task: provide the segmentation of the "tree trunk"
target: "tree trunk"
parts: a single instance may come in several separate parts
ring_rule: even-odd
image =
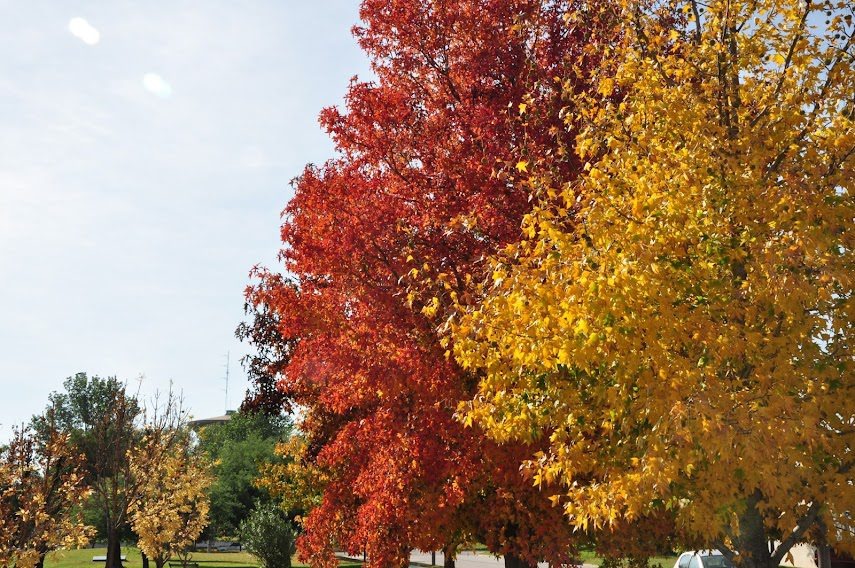
[[[121,560],[121,545],[119,531],[112,527],[108,527],[107,534],[107,557],[105,565],[105,568],[123,568]]]
[[[149,559],[145,553],[144,551],[140,550],[141,557],[142,561],[142,568],[149,568]]]
[[[44,563],[46,554],[45,552],[41,552],[38,560],[34,567],[35,568],[44,568]]]
[[[456,546],[449,543],[443,550],[443,568],[455,568]]]
[[[505,568],[535,568],[535,566],[529,563],[528,563],[518,556],[514,554],[504,554]]]
[[[769,549],[769,540],[762,517],[757,506],[762,496],[758,489],[746,501],[746,509],[740,518],[739,527],[739,534],[737,550],[742,560],[742,567],[747,568],[778,568],[772,565],[772,554]]]
[[[818,568],[831,568],[831,561],[830,546],[826,544],[822,544],[817,546],[817,550]]]

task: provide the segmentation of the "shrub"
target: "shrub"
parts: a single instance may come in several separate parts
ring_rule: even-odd
[[[265,568],[291,568],[291,557],[295,551],[295,533],[294,528],[281,509],[272,503],[257,506],[241,524],[241,534],[243,543],[246,549],[257,557]]]

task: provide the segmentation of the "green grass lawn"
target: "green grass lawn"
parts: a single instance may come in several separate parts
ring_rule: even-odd
[[[45,568],[97,568],[104,564],[92,562],[92,557],[106,555],[106,548],[88,548],[76,550],[57,551],[48,555],[45,562]],[[193,560],[198,560],[217,568],[256,567],[260,566],[256,558],[246,552],[211,553],[198,552],[192,554]],[[122,554],[128,557],[124,564],[125,568],[142,568],[142,563],[138,548],[123,547]],[[154,568],[154,564],[150,563],[150,567]]]
[[[45,568],[98,568],[103,567],[103,563],[92,563],[92,556],[106,555],[106,548],[85,549],[64,551],[57,551],[48,555],[45,562]],[[216,553],[194,552],[191,559],[200,562],[200,568],[256,568],[260,566],[256,558],[246,552],[232,552]],[[131,547],[124,547],[121,552],[128,557],[124,564],[125,568],[142,568],[141,558],[138,549]],[[651,566],[661,565],[662,568],[672,568],[676,562],[677,556],[651,558]],[[584,563],[598,566],[602,565],[602,559],[595,556],[591,550],[582,550],[579,555]],[[340,561],[339,568],[360,568],[362,564],[357,561]],[[464,550],[474,550],[484,553],[485,547],[476,545],[467,547]],[[304,564],[300,563],[294,558],[291,565],[295,568],[306,568]],[[155,565],[150,563],[151,568]]]
[[[103,567],[103,563],[92,563],[92,557],[106,555],[106,548],[88,548],[76,550],[57,551],[48,555],[45,562],[45,568],[96,568]],[[247,552],[232,552],[216,553],[194,552],[191,560],[200,562],[200,568],[255,568],[261,566],[256,558]],[[124,563],[125,568],[142,568],[141,556],[137,548],[123,546],[122,553],[128,558]],[[361,566],[361,562],[346,562],[342,561],[339,568],[356,568]],[[306,567],[294,558],[291,563],[294,568]],[[154,564],[150,563],[151,568],[154,568]]]

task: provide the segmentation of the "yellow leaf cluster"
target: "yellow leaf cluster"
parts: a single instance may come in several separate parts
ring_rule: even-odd
[[[94,530],[83,523],[80,512],[90,492],[83,483],[81,457],[74,454],[67,437],[55,431],[49,431],[45,440],[39,440],[30,431],[19,431],[0,457],[0,565],[21,568],[31,568],[37,565],[43,552],[64,548],[71,548],[86,545]]]
[[[589,163],[580,180],[540,179],[542,187],[562,187],[563,203],[543,202],[524,221],[525,240],[494,260],[492,279],[479,305],[465,307],[452,325],[453,353],[460,364],[481,374],[478,396],[461,407],[464,422],[480,424],[496,441],[548,439],[547,449],[529,461],[537,483],[564,487],[562,503],[572,523],[582,529],[635,519],[657,505],[677,509],[683,528],[708,539],[722,538],[747,495],[762,495],[758,505],[769,530],[789,534],[810,503],[824,503],[823,517],[832,524],[855,507],[851,481],[855,403],[852,369],[853,188],[855,88],[850,7],[843,2],[808,3],[792,0],[711,0],[701,14],[692,2],[624,3],[622,43],[598,72],[596,92],[573,97],[572,124],[581,125],[576,152]],[[852,546],[852,536],[843,535],[840,547]]]
[[[328,481],[328,476],[323,470],[309,461],[306,456],[307,446],[305,438],[299,435],[292,435],[287,441],[277,444],[275,453],[282,461],[263,464],[260,468],[260,476],[254,481],[258,487],[268,491],[284,510],[298,512],[304,514],[320,504],[324,486]]]
[[[139,547],[161,568],[172,557],[194,543],[205,527],[210,506],[207,491],[213,480],[208,467],[200,457],[191,453],[189,447],[171,444],[168,448],[158,448],[158,439],[150,438],[143,442],[143,450],[130,455],[132,475],[145,480],[141,488],[141,496],[132,503],[129,513],[132,528],[139,537]],[[156,454],[159,458],[153,461],[148,458]]]

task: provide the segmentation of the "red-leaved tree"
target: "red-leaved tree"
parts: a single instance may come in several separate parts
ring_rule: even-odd
[[[356,36],[371,59],[376,81],[350,83],[345,110],[324,109],[320,121],[335,141],[340,156],[319,167],[307,166],[284,213],[282,258],[289,277],[260,269],[247,297],[254,320],[238,332],[260,349],[253,370],[259,389],[251,401],[255,408],[294,402],[304,408],[310,458],[330,476],[320,505],[307,516],[299,546],[302,556],[318,566],[335,566],[332,550],[338,545],[353,553],[367,552],[371,566],[405,566],[410,549],[444,549],[450,559],[460,543],[478,538],[511,566],[528,566],[543,558],[557,564],[569,560],[572,536],[559,508],[519,473],[520,461],[534,449],[516,445],[498,446],[454,418],[459,401],[471,398],[476,379],[466,375],[448,358],[436,332],[445,306],[465,292],[471,279],[482,274],[484,256],[519,237],[521,219],[531,206],[526,176],[536,168],[553,170],[561,179],[572,179],[581,166],[574,157],[550,150],[571,146],[562,118],[568,77],[582,77],[592,57],[595,25],[568,25],[563,15],[576,8],[572,0],[458,0],[452,1],[364,0]],[[279,399],[269,391],[272,379],[278,379]]]

